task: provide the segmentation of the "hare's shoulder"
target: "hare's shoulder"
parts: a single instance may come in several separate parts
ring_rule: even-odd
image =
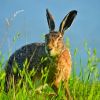
[[[32,44],[28,44],[24,46],[23,46],[18,50],[15,52],[20,51],[18,52],[23,51],[27,51],[32,50],[33,51],[35,49],[40,49],[41,47],[41,49],[45,47],[45,43],[30,43]]]
[[[45,49],[45,44],[43,43],[30,43],[32,44],[28,44],[24,46],[23,46],[19,49],[14,52],[12,56],[15,56],[19,54],[25,56],[22,54],[28,55],[34,52],[36,53],[36,51],[41,51],[39,50],[44,51]]]
[[[10,57],[8,63],[12,63],[14,60],[19,63],[20,63],[24,62],[26,58],[29,59],[32,57],[32,59],[34,59],[41,56],[46,55],[45,50],[45,44],[43,43],[30,43],[32,44],[28,44],[24,46],[23,46],[19,49],[14,52]]]

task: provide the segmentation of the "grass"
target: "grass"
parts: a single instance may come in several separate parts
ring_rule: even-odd
[[[35,75],[33,74],[36,72],[32,71],[29,73],[24,69],[21,71],[20,72],[21,77],[22,77],[19,81],[16,87],[14,85],[13,77],[11,83],[13,87],[14,88],[11,88],[7,94],[4,90],[5,77],[4,62],[4,58],[1,52],[0,53],[0,100],[65,100],[64,90],[62,86],[62,84],[59,88],[58,96],[56,96],[55,97],[54,92],[51,87],[49,87],[44,81],[44,84],[42,84],[42,80],[45,76],[46,79],[47,74],[45,74],[43,73],[41,80],[38,80],[33,83],[30,77],[31,75]],[[98,67],[100,63],[100,59],[98,57],[97,59],[96,50],[95,48],[91,53],[90,49],[86,48],[87,57],[87,61],[86,66],[82,65],[82,60],[80,57],[80,63],[78,65],[79,67],[80,65],[79,76],[76,71],[77,66],[76,58],[78,51],[78,49],[75,49],[74,53],[73,64],[72,68],[73,68],[71,76],[69,82],[69,88],[72,96],[74,100],[99,100],[100,96],[100,72]],[[27,59],[24,64],[25,65],[27,65]],[[21,87],[21,83],[23,80],[23,84]],[[43,87],[41,89],[41,83]],[[23,78],[24,76],[24,80]]]

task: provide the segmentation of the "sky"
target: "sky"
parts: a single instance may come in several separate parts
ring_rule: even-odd
[[[65,31],[64,38],[65,43],[67,38],[70,40],[70,44],[72,56],[74,56],[73,55],[75,48],[78,48],[79,53],[79,57],[83,58],[84,60],[86,57],[86,53],[84,49],[84,42],[87,42],[88,46],[91,50],[92,51],[95,47],[97,50],[97,56],[100,57],[100,31],[99,33],[100,25],[100,0],[54,0],[1,0],[3,1],[0,0],[0,49],[5,57],[5,59],[8,59],[8,56],[9,52],[12,53],[19,48],[24,45],[27,44],[34,42],[44,42],[44,35],[49,32],[49,30],[46,17],[46,9],[48,8],[50,12],[53,16],[55,21],[56,26],[56,30],[58,30],[61,22],[67,13],[72,10],[76,10],[79,12],[78,13],[72,25],[69,29]]]

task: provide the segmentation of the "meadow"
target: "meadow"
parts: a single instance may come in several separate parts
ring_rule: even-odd
[[[39,0],[36,2],[40,5],[36,6],[36,3],[34,3],[30,1],[23,2],[23,1],[10,2],[10,4],[4,0],[4,5],[2,2],[1,5],[1,17],[0,22],[1,20],[0,27],[0,38],[1,36],[0,43],[0,100],[66,100],[65,92],[62,83],[60,85],[57,97],[54,91],[50,86],[46,84],[46,80],[48,75],[48,70],[46,68],[43,72],[42,70],[42,75],[41,79],[34,82],[32,81],[31,76],[34,76],[35,72],[34,70],[30,71],[30,74],[26,69],[28,68],[26,68],[28,64],[27,59],[26,60],[23,64],[24,67],[23,70],[19,70],[19,73],[21,77],[22,78],[18,80],[18,82],[15,87],[13,76],[11,82],[11,87],[8,92],[9,93],[5,92],[5,78],[6,74],[5,71],[5,67],[7,62],[5,56],[6,53],[1,50],[3,47],[7,50],[6,46],[8,46],[9,50],[8,51],[8,55],[6,55],[7,59],[12,54],[12,50],[15,46],[14,47],[15,44],[18,46],[22,42],[24,38],[25,39],[24,43],[34,38],[35,41],[35,35],[28,34],[28,33],[32,33],[32,34],[36,32],[39,30],[39,32],[44,32],[45,27],[39,27],[40,26],[45,26],[45,24],[41,22],[43,21],[37,20],[38,19],[44,20],[42,16],[45,16],[39,13],[45,8],[49,7],[50,9],[50,0],[45,6],[42,1],[42,3],[38,3]],[[72,69],[70,78],[68,83],[71,96],[72,96],[73,100],[100,100],[100,58],[98,57],[97,50],[99,48],[90,49],[86,42],[83,45],[84,53],[86,56],[86,58],[81,57],[84,55],[80,55],[80,51],[78,48],[74,48],[73,52],[71,52],[72,56]],[[71,0],[71,7],[70,7],[70,3],[67,1],[63,3],[62,1],[58,3],[58,1],[56,2],[56,8],[60,8],[58,13],[55,17],[59,16],[59,19],[62,12],[63,11],[65,11],[65,9],[70,9],[66,7],[69,7],[71,9],[73,4],[76,6],[72,8],[77,8],[79,14],[76,23],[75,33],[81,33],[82,31],[82,36],[81,38],[80,34],[73,35],[73,37],[76,37],[74,41],[79,40],[76,42],[80,42],[84,35],[85,40],[86,39],[91,39],[93,45],[93,41],[92,40],[97,41],[94,43],[95,47],[99,47],[100,46],[96,44],[99,43],[99,34],[98,30],[99,22],[99,2],[95,1],[90,3],[83,1],[79,2],[81,1],[76,0],[74,4]],[[13,70],[16,74],[16,68],[17,62],[13,68]],[[69,40],[67,38],[67,43],[66,43],[70,48],[71,49]],[[40,8],[37,13],[38,14],[34,13],[39,7],[41,7]],[[55,3],[51,3],[51,9],[52,7]],[[29,20],[27,20],[27,16],[25,15],[29,15]],[[57,14],[55,10],[58,10],[54,8],[55,15],[56,14]],[[44,39],[44,35],[40,37]],[[29,31],[34,29],[34,32]],[[46,59],[41,59],[41,62]],[[27,40],[26,37],[30,38]],[[12,14],[13,10],[15,12]],[[19,9],[19,8],[23,8],[24,9]],[[18,16],[18,19],[15,18]],[[80,38],[81,39],[76,39],[76,38]],[[47,72],[47,73],[44,73],[44,71]],[[36,7],[35,9],[34,10],[35,5]],[[36,26],[37,28],[36,30],[35,28]],[[89,33],[91,34],[87,34],[87,32]],[[17,40],[20,38],[18,42]],[[30,37],[27,36],[30,35]],[[17,41],[19,44],[17,44]],[[65,5],[68,4],[67,6]]]
[[[74,50],[73,55],[73,62],[71,76],[69,80],[69,87],[71,95],[73,98],[73,100],[99,100],[100,98],[100,70],[98,66],[100,66],[100,58],[97,57],[96,49],[93,49],[92,51],[86,46],[85,45],[85,49],[87,56],[86,60],[87,58],[86,64],[81,63],[83,62],[81,56],[78,63],[77,57],[79,52],[77,48]],[[31,79],[31,76],[34,75],[35,71],[33,69],[29,74],[25,68],[21,71],[20,70],[21,79],[19,79],[18,83],[15,87],[14,82],[12,77],[11,85],[12,83],[12,88],[10,88],[7,94],[4,90],[5,84],[5,76],[6,74],[4,69],[5,63],[6,63],[4,59],[5,59],[1,51],[0,52],[0,100],[65,100],[64,90],[62,84],[61,84],[60,88],[59,86],[58,96],[56,96],[52,88],[46,84],[46,81],[42,82],[43,78],[44,79],[46,80],[47,74],[42,72],[42,76],[40,80],[38,80],[33,83]],[[27,66],[27,59],[24,64],[24,66]],[[78,73],[77,72],[77,68],[79,68]],[[16,73],[16,68],[14,70]],[[23,84],[20,83],[23,81]]]

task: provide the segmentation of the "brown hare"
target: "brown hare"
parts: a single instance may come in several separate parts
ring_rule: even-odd
[[[54,63],[54,67],[51,63],[52,66],[49,67],[49,71],[47,79],[47,82],[56,92],[57,93],[59,86],[61,81],[63,81],[65,85],[66,96],[70,96],[68,89],[68,85],[67,85],[71,70],[71,64],[72,64],[70,52],[68,48],[64,43],[63,41],[64,31],[70,27],[74,19],[77,14],[77,11],[75,10],[70,11],[64,18],[61,23],[59,29],[59,31],[54,31],[55,29],[55,24],[54,20],[52,16],[48,10],[47,8],[46,12],[47,20],[49,28],[49,33],[45,35],[45,42],[43,43],[35,43],[29,44],[24,46],[18,50],[13,54],[10,57],[7,64],[6,69],[6,88],[7,92],[9,90],[10,80],[10,79],[13,75],[14,77],[15,82],[18,78],[18,72],[17,74],[13,72],[14,61],[15,62],[16,62],[18,66],[19,69],[23,69],[23,64],[27,58],[28,62],[28,69],[29,71],[33,69],[37,70],[34,78],[40,78],[41,76],[41,70],[45,68],[45,66],[48,67],[51,62],[52,64],[52,59],[55,58]],[[47,63],[45,62],[40,64],[41,60],[44,56],[45,57],[49,60],[48,61]]]

